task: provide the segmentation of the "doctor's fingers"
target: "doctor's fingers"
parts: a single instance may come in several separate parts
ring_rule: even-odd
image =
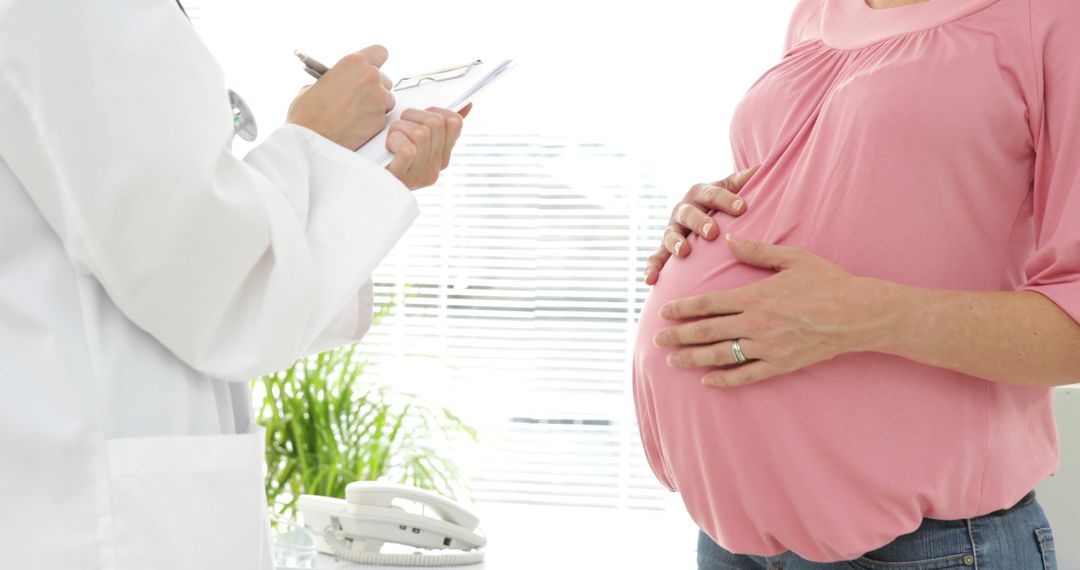
[[[390,125],[390,134],[398,133],[406,137],[415,149],[415,158],[408,168],[406,185],[413,189],[429,186],[437,181],[440,170],[433,159],[432,138],[432,131],[427,125],[404,120],[397,120]]]
[[[416,146],[403,132],[397,131],[392,131],[388,133],[386,146],[393,156],[391,162],[387,167],[388,170],[408,187],[414,189],[410,183],[408,174],[417,156],[418,150]]]
[[[430,160],[437,163],[440,170],[445,167],[443,158],[448,134],[445,116],[433,112],[410,108],[405,110],[401,116],[402,120],[423,125],[427,127],[431,133],[431,139]]]
[[[393,85],[386,73],[383,73],[380,69],[379,74],[379,78],[382,82],[382,89],[387,91],[387,111],[388,113],[393,110],[397,105],[397,99],[394,95]]]
[[[414,176],[421,171],[431,170],[429,164],[433,162],[434,148],[433,142],[438,133],[425,122],[416,122],[403,118],[391,123],[390,130],[403,133],[417,147],[417,157],[410,169]],[[416,117],[416,113],[407,113],[412,117]]]
[[[367,63],[377,68],[381,68],[383,64],[387,61],[389,54],[387,48],[381,45],[376,44],[364,48],[349,55],[358,55],[363,57]]]
[[[356,104],[365,109],[372,105],[378,105],[383,114],[389,113],[395,107],[396,103],[393,93],[383,85],[380,71],[375,67],[366,63],[348,63],[349,58],[357,54],[350,54],[326,73],[317,83],[327,85],[327,88],[337,91],[343,91],[353,98]]]
[[[396,99],[393,93],[392,84],[391,80],[385,73],[380,70],[379,74],[383,88],[386,90],[387,98],[387,105],[386,112],[389,113],[396,107]]]
[[[450,162],[453,150],[461,134],[464,122],[463,117],[459,114],[444,108],[431,107],[427,111],[438,114],[443,117],[446,127],[446,136],[443,155],[443,168],[448,167]]]

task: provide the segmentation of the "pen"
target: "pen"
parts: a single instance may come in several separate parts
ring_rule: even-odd
[[[297,50],[293,52],[305,65],[305,71],[310,75],[316,79],[321,78],[329,69],[323,64],[301,52]]]

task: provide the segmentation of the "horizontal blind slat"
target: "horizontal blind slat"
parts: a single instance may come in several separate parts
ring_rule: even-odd
[[[414,380],[409,371],[420,361],[440,385],[470,386],[478,382],[498,382],[511,397],[493,404],[481,426],[485,449],[472,467],[471,488],[478,499],[541,504],[662,508],[667,492],[654,479],[640,450],[630,395],[629,361],[634,325],[649,289],[641,283],[641,271],[666,226],[669,204],[648,178],[631,176],[635,166],[626,156],[604,145],[533,136],[465,135],[459,142],[453,165],[437,188],[418,195],[423,215],[374,275],[376,299],[395,304],[391,314],[369,332],[360,349],[369,362],[364,379],[391,383]],[[591,172],[613,173],[597,186],[576,180],[600,180]]]

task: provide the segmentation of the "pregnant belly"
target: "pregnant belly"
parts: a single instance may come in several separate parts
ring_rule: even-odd
[[[709,370],[672,368],[665,362],[672,349],[655,347],[652,340],[657,332],[673,324],[657,315],[665,303],[688,296],[740,288],[770,276],[774,273],[737,262],[724,239],[711,242],[691,237],[692,256],[668,262],[646,302],[638,328],[634,358],[634,393],[643,446],[652,470],[666,487],[679,491],[693,520],[729,549],[748,551],[788,548],[812,553],[827,543],[834,555],[867,546],[864,535],[855,540],[851,528],[875,529],[871,541],[879,545],[917,525],[923,516],[965,518],[961,497],[970,496],[968,485],[979,480],[982,462],[967,459],[981,456],[986,420],[986,382],[886,355],[867,353],[849,354],[745,387],[722,389],[702,385],[700,379]],[[852,508],[837,511],[837,500]],[[941,487],[960,491],[938,494]],[[932,494],[930,503],[918,500]]]
[[[669,489],[686,491],[680,480],[695,479],[704,475],[700,468],[703,454],[718,460],[715,448],[704,453],[699,447],[707,440],[716,441],[716,430],[723,430],[723,425],[741,423],[739,416],[752,410],[767,410],[768,404],[752,394],[761,392],[752,386],[744,390],[728,391],[704,386],[700,381],[707,369],[674,368],[667,364],[667,358],[675,349],[655,346],[653,338],[659,331],[679,323],[660,318],[659,312],[667,302],[711,292],[733,290],[770,276],[772,272],[743,264],[736,259],[724,238],[711,241],[691,236],[692,254],[686,258],[670,258],[646,301],[639,321],[634,352],[634,389],[640,427],[646,454],[655,474]],[[699,467],[688,473],[686,466],[696,462]]]
[[[666,303],[687,297],[720,291],[729,291],[755,282],[773,274],[773,272],[743,264],[734,257],[723,237],[711,242],[694,236],[689,239],[693,254],[686,258],[671,258],[660,274],[659,279],[647,298],[639,324],[636,349],[639,360],[645,362],[652,368],[654,363],[663,364],[672,349],[656,347],[651,340],[658,331],[677,323],[658,318],[659,311]],[[676,369],[670,369],[672,374],[676,373]]]

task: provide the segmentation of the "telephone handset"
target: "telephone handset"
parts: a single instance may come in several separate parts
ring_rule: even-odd
[[[486,538],[478,530],[479,519],[463,507],[437,494],[404,485],[365,481],[348,484],[345,500],[311,495],[300,495],[297,505],[304,518],[304,526],[315,535],[317,549],[340,559],[365,564],[425,566],[465,565],[482,561]],[[447,553],[423,552],[400,554],[379,552],[385,543],[399,544],[432,551],[455,550]],[[420,505],[423,511],[434,513],[437,517],[409,512],[399,505],[404,502]]]

